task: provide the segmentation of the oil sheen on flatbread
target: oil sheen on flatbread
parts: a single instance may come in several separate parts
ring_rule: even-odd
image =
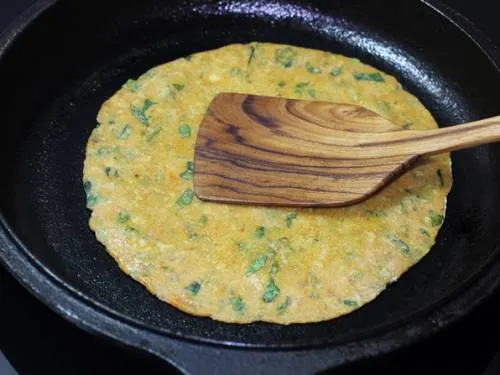
[[[284,324],[322,321],[340,316],[360,307],[373,299],[429,251],[443,222],[446,200],[452,182],[449,155],[434,157],[404,175],[380,193],[360,204],[344,208],[302,209],[251,207],[201,202],[195,197],[192,184],[194,144],[200,122],[211,100],[219,92],[235,92],[357,104],[369,108],[404,128],[431,129],[438,126],[419,100],[404,90],[394,78],[354,59],[322,51],[267,43],[231,44],[216,50],[194,54],[151,69],[136,80],[129,80],[119,91],[103,104],[98,115],[98,124],[88,140],[83,176],[88,208],[92,211],[90,227],[123,271],[142,284],[160,299],[188,313],[227,322],[244,323],[262,321]]]

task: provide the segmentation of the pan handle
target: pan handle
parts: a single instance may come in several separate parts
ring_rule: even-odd
[[[159,346],[156,342],[152,351],[156,355],[176,367],[181,373],[189,375],[218,374],[227,374],[232,373],[242,375],[270,374],[274,375],[303,374],[317,374],[345,363],[346,357],[332,348],[323,349],[295,350],[283,351],[220,347],[209,345],[203,345],[169,339],[169,344]]]

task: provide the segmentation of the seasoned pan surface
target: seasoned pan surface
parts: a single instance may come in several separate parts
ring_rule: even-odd
[[[394,348],[430,333],[467,312],[498,284],[496,275],[500,269],[497,229],[500,225],[500,146],[489,145],[453,154],[454,187],[450,195],[446,221],[430,254],[373,302],[347,316],[324,323],[284,326],[266,324],[232,325],[187,315],[151,296],[145,289],[121,272],[90,230],[81,179],[85,145],[101,103],[118,89],[122,83],[156,65],[178,57],[236,42],[267,41],[317,48],[356,57],[396,77],[427,106],[442,127],[498,114],[499,61],[495,49],[454,13],[434,2],[387,0],[383,2],[355,1],[84,1],[41,1],[5,35],[0,48],[0,79],[9,94],[1,97],[3,135],[0,139],[2,161],[0,257],[7,268],[43,301],[82,327],[167,356],[156,340],[186,339],[193,344],[210,343],[223,347],[249,347],[266,349],[315,348],[320,354],[331,348],[345,360]]]

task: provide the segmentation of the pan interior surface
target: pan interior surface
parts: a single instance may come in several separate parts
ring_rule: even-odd
[[[137,76],[149,68],[181,56],[238,42],[267,41],[320,49],[355,57],[394,76],[428,108],[442,126],[498,115],[497,98],[500,76],[491,59],[457,27],[422,2],[387,1],[384,5],[362,1],[273,2],[195,1],[132,1],[80,2],[67,0],[56,3],[24,31],[0,61],[0,78],[9,92],[1,101],[4,133],[1,141],[3,185],[0,202],[4,220],[24,245],[29,255],[67,287],[84,295],[90,304],[97,304],[109,314],[165,334],[224,344],[281,347],[338,344],[360,339],[424,318],[427,312],[444,304],[467,288],[479,274],[487,271],[497,253],[497,229],[500,225],[499,172],[500,148],[493,144],[453,154],[454,187],[449,197],[446,221],[431,252],[398,281],[371,303],[347,316],[323,323],[286,326],[266,324],[232,325],[187,315],[160,301],[123,273],[95,238],[88,226],[89,213],[86,208],[81,179],[86,141],[95,124],[97,112],[102,102],[115,92],[128,78]],[[470,295],[472,305],[479,296]]]

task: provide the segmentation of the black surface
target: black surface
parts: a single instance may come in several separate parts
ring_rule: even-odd
[[[173,323],[183,322],[187,330],[193,327],[195,335],[208,335],[212,338],[233,337],[234,342],[239,339],[262,343],[263,335],[268,343],[274,339],[292,343],[310,341],[312,334],[318,342],[331,336],[323,324],[316,329],[305,328],[309,336],[303,336],[302,326],[294,330],[274,329],[270,338],[269,327],[254,327],[242,338],[240,329],[220,331],[219,325],[206,320],[201,327],[195,323],[190,326],[190,319],[162,305],[144,293],[141,288],[122,276],[98,247],[87,261],[74,256],[95,246],[87,242],[79,243],[88,236],[80,207],[67,208],[64,203],[67,199],[82,200],[81,186],[66,184],[71,175],[78,182],[81,160],[67,158],[74,150],[75,144],[82,145],[92,123],[89,118],[105,94],[109,94],[128,75],[141,72],[147,67],[169,58],[162,52],[165,45],[155,44],[145,49],[137,35],[132,40],[137,46],[135,58],[116,60],[110,74],[110,66],[99,65],[98,54],[88,53],[92,45],[75,43],[85,54],[75,59],[95,65],[102,72],[89,78],[85,72],[67,69],[75,55],[71,45],[79,37],[69,32],[63,38],[66,44],[33,49],[31,62],[38,56],[56,56],[60,62],[59,66],[50,59],[39,59],[40,68],[47,72],[47,77],[62,74],[66,79],[51,87],[52,93],[73,92],[68,85],[79,86],[78,98],[62,97],[62,110],[49,110],[36,122],[37,130],[48,130],[50,137],[46,136],[47,132],[32,133],[24,142],[20,166],[31,172],[32,178],[24,179],[23,169],[11,171],[15,179],[23,178],[15,192],[16,200],[2,203],[6,208],[16,205],[16,211],[6,211],[25,225],[31,221],[33,225],[23,239],[29,244],[30,239],[45,255],[50,254],[49,247],[40,246],[48,238],[61,257],[44,260],[54,270],[88,293],[96,292],[94,297],[121,309],[138,306],[135,318],[163,328],[170,323],[161,319],[166,316]],[[455,177],[462,182],[460,190],[455,189],[450,204],[450,217],[457,220],[448,220],[438,247],[454,250],[459,254],[448,259],[450,251],[434,251],[435,257],[426,259],[417,271],[392,287],[387,296],[392,296],[394,307],[389,310],[383,299],[379,304],[371,304],[372,310],[363,315],[361,311],[344,320],[347,335],[349,326],[372,325],[377,319],[390,318],[401,308],[400,315],[408,314],[422,305],[413,295],[437,292],[436,299],[449,288],[454,289],[472,270],[470,266],[459,268],[462,264],[481,266],[481,255],[490,255],[495,239],[495,228],[498,224],[494,216],[484,214],[495,208],[495,180],[489,172],[495,170],[496,147],[488,147],[459,154],[456,159]],[[461,58],[478,70],[473,74],[448,62],[450,45],[442,46],[436,37],[432,58],[425,57],[426,64],[414,61],[421,69],[398,75],[407,86],[425,99],[427,104],[442,123],[458,122],[483,116],[496,114],[495,92],[491,77],[486,63],[475,51],[472,44],[460,42]],[[397,72],[400,62],[375,43],[359,45],[359,39],[353,39],[348,35],[334,35],[332,46],[337,47],[336,37],[349,46],[344,52],[351,51],[386,70]],[[392,44],[397,48],[409,48],[415,56],[419,56],[419,39],[409,31],[403,45]],[[110,54],[123,55],[125,46],[115,43],[115,35],[110,26],[106,41]],[[478,185],[467,184],[463,175],[470,160],[474,160],[473,179]],[[42,106],[51,93],[34,92],[29,102]],[[377,9],[367,9],[368,4],[353,15],[365,23],[364,17],[376,15]],[[110,295],[98,295],[104,291],[98,288],[103,283],[111,285],[122,277]],[[63,126],[70,123],[74,126],[77,122],[66,120],[80,118],[80,133]],[[326,35],[324,40],[318,40],[307,45],[321,47],[333,36]],[[21,69],[18,59],[12,62],[13,75]],[[399,353],[400,358],[410,358],[413,348]],[[25,71],[20,83],[31,82],[30,73]],[[227,38],[234,38],[223,31],[218,34],[221,43]],[[439,288],[433,287],[441,276],[447,282]],[[294,41],[295,35],[280,36],[279,40]],[[96,273],[93,267],[96,258],[103,269]],[[36,232],[36,220],[41,219],[45,225]],[[439,26],[435,32],[445,35],[448,28]],[[375,58],[366,55],[366,46],[373,49]],[[35,35],[42,40],[46,31],[39,29]],[[203,39],[198,39],[189,46],[203,46]],[[20,218],[18,209],[25,206],[25,216]],[[126,299],[118,297],[125,284]],[[384,360],[378,360],[370,364],[384,366]],[[20,118],[28,118],[31,114],[26,109]],[[175,53],[190,52],[175,46]],[[486,348],[482,354],[482,361],[490,354]],[[403,39],[405,30],[399,30],[397,37]],[[449,105],[456,102],[465,104],[459,108]],[[82,21],[86,19],[85,9],[81,9]],[[79,141],[71,143],[67,141],[76,136]],[[142,54],[148,57],[140,61],[136,58]],[[399,294],[405,300],[393,301]],[[50,207],[39,202],[53,202]],[[332,329],[343,328],[336,323]],[[469,205],[457,205],[465,200]],[[71,238],[66,237],[69,229],[72,234]],[[111,280],[104,280],[107,272]],[[427,27],[431,27],[433,22],[426,22]],[[366,315],[370,315],[372,320],[365,320]],[[83,149],[78,149],[80,159]],[[405,55],[413,55],[405,49]],[[85,83],[77,82],[85,77]],[[161,309],[169,314],[160,314]],[[65,264],[58,264],[62,258]],[[130,310],[122,310],[128,315]],[[448,269],[449,273],[439,272]],[[425,279],[419,278],[424,273]]]

